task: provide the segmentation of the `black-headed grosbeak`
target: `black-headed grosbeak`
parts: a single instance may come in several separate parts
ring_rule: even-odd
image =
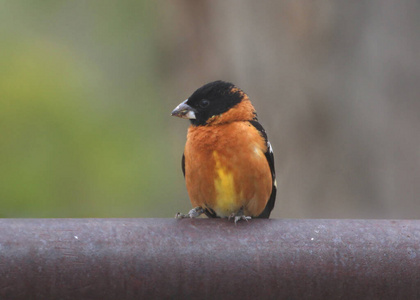
[[[188,130],[187,139],[182,160],[182,167],[190,200],[194,208],[186,215],[178,213],[176,218],[191,217],[197,217],[203,213],[210,217],[233,217],[235,221],[256,218],[268,218],[275,204],[276,190],[276,184],[273,151],[264,129],[257,120],[257,114],[247,95],[241,90],[230,83],[222,81],[216,81],[207,84],[198,89],[186,100],[177,106],[172,112],[172,116],[189,119],[191,124]]]

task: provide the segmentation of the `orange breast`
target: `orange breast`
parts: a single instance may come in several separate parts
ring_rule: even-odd
[[[185,158],[185,176],[187,188],[192,205],[211,208],[220,216],[224,217],[236,212],[243,208],[245,215],[258,216],[264,209],[271,193],[272,183],[270,168],[264,154],[267,150],[263,139],[255,128],[248,122],[243,121],[211,126],[190,127],[188,132],[187,141],[184,152]]]

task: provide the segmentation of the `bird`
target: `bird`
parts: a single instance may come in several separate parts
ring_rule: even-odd
[[[189,197],[193,207],[187,214],[177,213],[175,218],[196,218],[203,214],[210,218],[225,218],[234,219],[235,224],[240,220],[249,220],[253,218],[269,218],[270,214],[274,207],[277,189],[273,149],[269,141],[265,130],[258,120],[256,111],[247,94],[230,82],[219,80],[204,85],[192,93],[190,97],[181,103],[172,111],[171,115],[190,120],[182,161],[182,168]]]

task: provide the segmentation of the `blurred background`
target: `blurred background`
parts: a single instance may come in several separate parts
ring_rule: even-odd
[[[281,218],[420,218],[420,2],[416,0],[387,1],[254,1],[250,0],[98,1],[0,1],[0,217],[173,217],[177,211],[186,212],[191,208],[181,170],[181,158],[189,122],[169,116],[172,109],[203,84],[218,79],[231,81],[248,93],[259,114],[260,121],[267,131],[275,153],[278,188],[277,202],[272,217]]]

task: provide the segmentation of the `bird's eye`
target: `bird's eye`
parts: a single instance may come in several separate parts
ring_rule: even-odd
[[[199,105],[201,108],[205,108],[210,104],[209,100],[205,99],[201,99],[199,103]]]

